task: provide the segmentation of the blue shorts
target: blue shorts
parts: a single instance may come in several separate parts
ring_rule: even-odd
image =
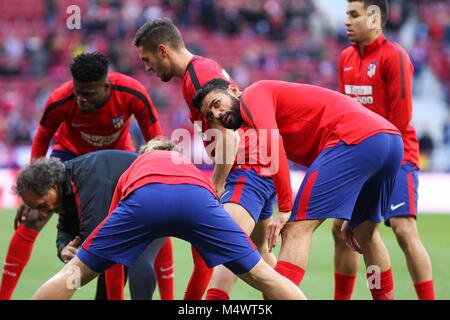
[[[358,144],[348,145],[341,141],[335,146],[323,150],[308,169],[294,203],[294,207],[289,221],[306,220],[319,220],[329,218],[337,218],[351,221],[349,227],[353,229],[366,220],[377,223],[381,222],[381,215],[387,212],[396,177],[402,161],[403,153],[403,142],[399,135],[381,133],[371,136]]]
[[[406,164],[401,167],[398,173],[392,194],[388,211],[383,215],[386,226],[390,226],[389,219],[393,217],[412,217],[416,218],[417,214],[418,184],[418,175],[419,169],[413,166],[410,162],[406,162]]]
[[[81,261],[94,271],[102,272],[115,263],[131,266],[153,240],[164,237],[173,236],[190,242],[198,251],[209,267],[223,264],[236,274],[246,273],[252,269],[261,258],[254,245],[248,237],[225,210],[212,193],[203,187],[187,184],[177,185],[155,184],[148,184],[135,190],[126,198],[119,202],[117,207],[84,242],[77,254]]]
[[[223,204],[232,202],[240,205],[245,208],[256,222],[270,218],[272,214],[276,195],[274,185],[271,177],[264,177],[260,175],[252,169],[250,170],[234,169],[228,175],[225,186],[225,191],[219,200]]]
[[[77,157],[76,155],[68,151],[58,150],[52,150],[50,157],[58,158],[59,159],[63,162],[65,162],[73,159]]]

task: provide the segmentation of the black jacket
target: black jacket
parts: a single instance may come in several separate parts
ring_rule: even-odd
[[[103,220],[108,214],[112,196],[119,178],[125,170],[126,171],[133,161],[137,158],[137,154],[130,152],[114,150],[106,150],[104,151],[92,152],[69,161],[65,162],[66,169],[64,181],[58,185],[59,190],[62,197],[63,205],[63,209],[59,216],[57,238],[56,244],[58,256],[61,260],[60,253],[63,248],[78,235],[83,242],[89,235]]]

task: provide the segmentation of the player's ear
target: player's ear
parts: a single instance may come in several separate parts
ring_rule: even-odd
[[[159,44],[157,48],[157,52],[161,57],[166,58],[168,54],[168,48],[167,46],[163,44]]]
[[[231,94],[232,94],[237,97],[241,96],[240,95],[240,91],[239,88],[235,85],[234,84],[230,84],[227,89],[227,91]]]

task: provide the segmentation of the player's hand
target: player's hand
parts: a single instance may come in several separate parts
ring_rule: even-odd
[[[22,203],[17,210],[16,215],[14,221],[14,229],[17,229],[19,225],[24,223],[27,217],[27,215],[31,209],[26,205],[23,203]]]
[[[287,211],[289,212],[279,212],[276,216],[272,218],[268,225],[267,235],[268,239],[268,248],[269,252],[272,252],[273,248],[277,245],[278,237],[281,231],[284,226],[288,221],[291,215],[291,211]]]
[[[220,184],[222,185],[215,185],[217,199],[221,200],[220,199],[224,193],[225,191],[224,184]]]
[[[358,243],[349,227],[349,222],[345,220],[341,228],[341,232],[345,233],[344,234],[344,236],[347,246],[349,247],[354,251],[358,252],[358,253],[362,254],[362,251],[360,246]]]
[[[68,263],[71,259],[75,257],[77,250],[81,242],[81,240],[79,236],[76,236],[73,240],[68,243],[61,251],[60,256],[64,263]]]

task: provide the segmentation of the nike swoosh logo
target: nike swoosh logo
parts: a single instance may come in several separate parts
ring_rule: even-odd
[[[401,203],[400,203],[396,205],[391,205],[390,207],[391,211],[395,211],[396,210],[407,203],[403,202]]]
[[[71,126],[74,127],[81,127],[85,125],[84,123],[78,124],[72,123]]]
[[[11,263],[5,262],[5,264],[3,265],[8,266],[17,266],[20,264],[15,263]]]
[[[225,195],[229,193],[231,191],[227,191],[223,193],[220,198],[219,201],[221,201]]]
[[[344,68],[344,71],[349,71],[353,69],[353,67],[348,67]]]
[[[172,265],[166,268],[162,267],[160,267],[160,272],[165,272],[173,269],[174,267],[174,265]]]

